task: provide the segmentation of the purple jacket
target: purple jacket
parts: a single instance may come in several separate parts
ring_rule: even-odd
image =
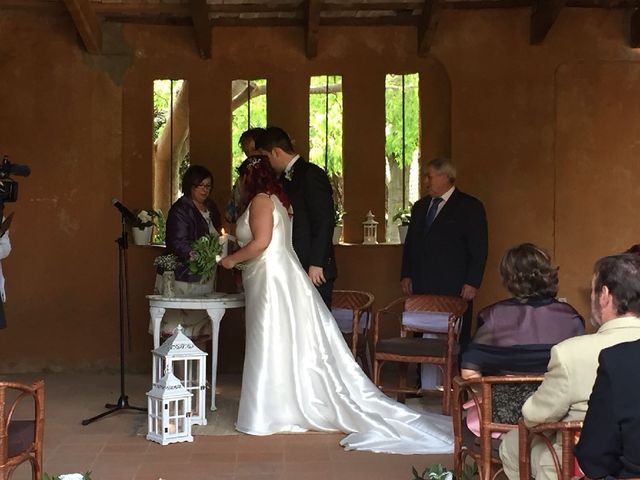
[[[175,272],[176,280],[187,282],[196,282],[200,280],[200,275],[189,273],[186,264],[189,258],[189,254],[192,250],[191,245],[197,239],[209,233],[208,225],[200,212],[189,197],[183,194],[172,206],[169,210],[166,227],[166,246],[169,253],[173,253],[185,264],[178,267]],[[219,232],[222,224],[218,208],[212,200],[207,200],[206,205],[209,210],[212,223]]]

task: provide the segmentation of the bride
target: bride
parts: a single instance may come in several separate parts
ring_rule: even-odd
[[[292,247],[289,203],[273,169],[265,157],[253,156],[245,160],[239,168],[241,192],[246,209],[238,220],[236,234],[242,248],[221,260],[221,265],[229,269],[241,265],[246,298],[246,346],[241,395],[236,430],[253,435],[314,431],[349,433],[341,442],[345,448],[377,452],[411,454],[449,453],[453,451],[452,418],[436,414],[418,413],[386,396],[370,381],[353,358],[331,314],[300,264]]]

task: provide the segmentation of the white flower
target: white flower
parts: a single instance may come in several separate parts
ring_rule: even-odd
[[[59,479],[62,480],[84,480],[84,475],[79,473],[74,473],[70,474],[65,474],[59,475]]]
[[[152,217],[147,210],[141,210],[138,214],[138,219],[139,219],[143,222],[148,222],[152,221]]]

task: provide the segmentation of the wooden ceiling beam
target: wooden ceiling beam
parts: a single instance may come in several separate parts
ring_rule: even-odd
[[[632,10],[629,21],[629,42],[631,48],[640,48],[640,8],[636,7],[636,8]]]
[[[307,7],[306,30],[305,34],[306,42],[306,54],[307,58],[311,59],[317,56],[318,48],[318,40],[320,24],[320,17],[321,5],[320,0],[307,0]]]
[[[439,0],[425,0],[423,4],[423,8],[420,22],[418,26],[418,55],[424,56],[428,54],[436,31],[441,11]]]
[[[206,0],[190,0],[190,9],[195,33],[196,41],[201,58],[210,60],[212,52],[212,47],[211,24],[209,18],[209,9]]]
[[[538,0],[534,6],[530,22],[530,43],[533,45],[541,44],[544,40],[551,29],[563,7],[566,5],[566,0]]]
[[[330,11],[342,11],[346,12],[359,11],[385,11],[408,10],[421,10],[424,4],[420,1],[399,3],[397,2],[353,2],[349,3],[341,2],[325,2],[323,5],[323,10]]]
[[[77,30],[81,37],[87,51],[92,54],[97,54],[101,53],[102,47],[102,32],[99,20],[91,5],[89,0],[63,0],[73,20]]]

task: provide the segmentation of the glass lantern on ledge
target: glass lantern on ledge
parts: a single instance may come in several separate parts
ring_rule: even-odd
[[[377,228],[378,222],[374,220],[375,216],[370,209],[366,216],[366,220],[363,222],[364,236],[363,240],[363,244],[368,245],[373,245],[378,244],[377,237]]]
[[[206,400],[206,361],[207,353],[199,349],[183,332],[182,326],[178,325],[171,336],[159,347],[152,351],[153,364],[152,371],[152,380],[155,385],[168,369],[177,377],[188,392],[192,395],[190,420],[192,425],[207,425],[205,404]]]
[[[163,445],[182,442],[193,442],[193,437],[191,433],[191,400],[192,394],[185,389],[181,382],[170,370],[159,380],[147,394],[148,398],[148,431],[146,439]]]

